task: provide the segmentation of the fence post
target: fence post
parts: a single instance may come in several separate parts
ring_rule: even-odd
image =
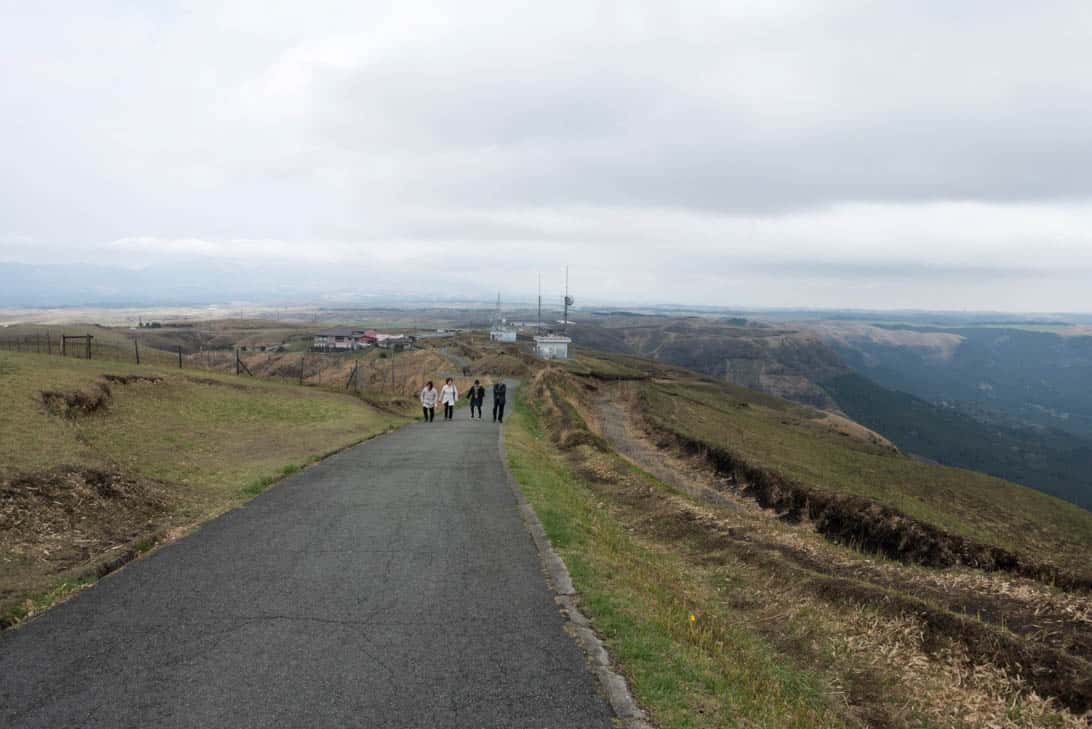
[[[36,352],[36,353],[40,353],[40,332],[35,332]]]
[[[138,342],[135,338],[134,340],[134,346],[135,358],[136,364],[140,365],[140,356]]]
[[[304,371],[305,352],[301,352],[301,357],[299,369],[299,385],[303,385]]]
[[[86,335],[87,358],[88,360],[92,359],[92,339],[93,339],[92,335]]]
[[[61,339],[61,355],[62,357],[66,356],[66,338],[62,332]]]
[[[178,366],[181,370],[183,366],[182,353],[182,348],[179,344],[177,348],[178,358]]]
[[[51,339],[49,330],[47,330],[47,354],[52,354]]]

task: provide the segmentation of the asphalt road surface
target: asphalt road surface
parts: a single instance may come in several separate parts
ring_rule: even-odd
[[[576,644],[566,633],[500,461],[496,424],[469,420],[464,409],[453,420],[414,425],[346,451],[293,476],[245,506],[210,522],[192,535],[124,568],[89,590],[22,627],[0,634],[0,727],[308,727],[524,727],[545,729],[610,727],[610,712]]]

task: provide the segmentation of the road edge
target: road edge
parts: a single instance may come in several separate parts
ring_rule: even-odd
[[[101,581],[114,575],[132,563],[146,558],[162,549],[187,538],[208,524],[233,511],[245,508],[254,501],[289,479],[348,450],[393,433],[419,422],[414,416],[406,422],[371,434],[360,439],[324,453],[291,474],[277,473],[262,490],[249,496],[239,503],[189,523],[161,528],[139,536],[120,546],[124,551],[119,555],[108,559],[104,557],[93,560],[81,570],[61,579],[51,588],[45,592],[23,595],[24,600],[45,600],[44,596],[51,596],[37,609],[20,619],[11,619],[8,613],[0,613],[0,634],[17,630],[57,607],[98,585]]]
[[[608,651],[592,627],[591,622],[579,609],[576,598],[577,594],[566,566],[554,549],[538,517],[522,492],[509,464],[504,441],[504,425],[498,428],[498,449],[507,480],[517,502],[522,520],[536,547],[549,587],[555,594],[555,599],[567,621],[565,628],[584,653],[589,668],[599,681],[600,687],[622,729],[655,729],[632,695],[624,677],[613,669]]]

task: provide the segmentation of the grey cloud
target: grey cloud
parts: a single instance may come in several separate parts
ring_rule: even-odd
[[[27,4],[0,10],[0,104],[13,111],[0,124],[0,261],[92,261],[138,265],[182,259],[174,240],[270,240],[282,256],[318,249],[349,267],[393,251],[421,264],[420,286],[434,286],[438,261],[473,283],[473,272],[487,267],[514,278],[574,258],[610,291],[649,290],[664,298],[716,299],[740,271],[774,279],[772,287],[736,281],[732,296],[788,297],[787,306],[867,296],[870,279],[900,280],[903,305],[913,306],[914,291],[934,303],[933,280],[961,307],[971,294],[995,305],[1053,297],[1059,307],[1083,306],[1076,282],[1051,292],[1037,278],[1084,270],[1092,253],[1092,76],[1092,8],[1085,3],[937,2],[644,3],[624,5],[566,2],[522,8],[496,3],[313,6],[298,12],[248,1],[191,4],[186,14],[167,4],[72,5],[40,11]],[[974,200],[989,208],[966,216],[942,206]],[[117,239],[149,240],[140,251],[109,246]],[[1010,291],[977,286],[1002,280]],[[1023,250],[1042,245],[1042,261]]]

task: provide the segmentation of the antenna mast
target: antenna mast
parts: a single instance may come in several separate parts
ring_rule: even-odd
[[[541,284],[541,272],[538,275],[538,315],[536,333],[541,334],[542,301]]]
[[[568,307],[573,304],[573,300],[569,293],[569,288],[568,284],[569,280],[569,267],[567,265],[565,271],[565,290],[563,302],[563,315],[562,332],[567,333],[568,315]]]
[[[491,329],[498,330],[501,328],[502,321],[501,310],[501,295],[498,291],[497,298],[496,308],[493,316],[493,320],[491,325]]]

